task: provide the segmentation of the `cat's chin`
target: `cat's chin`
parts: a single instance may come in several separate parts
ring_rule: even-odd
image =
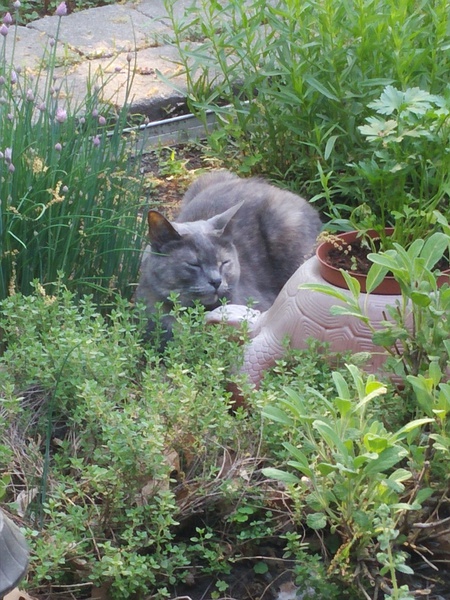
[[[221,297],[216,293],[198,294],[189,298],[181,299],[182,305],[187,306],[193,306],[197,302],[203,305],[207,310],[211,310],[221,305]]]
[[[208,311],[213,310],[223,305],[224,302],[229,302],[228,295],[224,294],[212,294],[210,295],[201,297],[199,300],[201,303]]]
[[[210,311],[215,310],[215,309],[220,307],[221,306],[221,302],[218,300],[214,302],[205,303],[202,303],[205,308],[206,311]]]
[[[207,310],[211,310],[210,306],[215,308],[221,305],[220,300],[218,295],[214,294],[213,296],[210,296],[199,299],[202,304]]]

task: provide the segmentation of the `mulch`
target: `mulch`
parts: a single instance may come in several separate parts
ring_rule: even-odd
[[[213,168],[220,168],[221,164],[216,160],[208,156],[204,147],[200,144],[183,144],[154,150],[144,155],[141,162],[141,172],[144,174],[149,201],[169,219],[173,219],[176,215],[182,198],[187,188],[194,179],[204,172]]]

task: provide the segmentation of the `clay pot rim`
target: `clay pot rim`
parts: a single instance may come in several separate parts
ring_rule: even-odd
[[[324,280],[342,289],[349,289],[339,268],[335,267],[327,262],[328,252],[333,247],[330,241],[323,241],[316,247],[316,256],[318,260],[320,273]],[[386,275],[382,282],[370,293],[374,294],[401,295],[401,290],[399,284],[392,275]],[[357,230],[333,234],[349,244],[353,241],[361,237],[361,231]],[[355,272],[349,272],[353,277],[357,279],[361,287],[361,292],[366,293],[366,274]],[[438,277],[438,285],[442,285],[445,281],[450,283],[450,270],[446,270],[444,275]],[[367,230],[366,234],[375,239],[379,237],[379,233],[374,230]],[[385,231],[388,235],[394,231],[394,228],[386,228]]]

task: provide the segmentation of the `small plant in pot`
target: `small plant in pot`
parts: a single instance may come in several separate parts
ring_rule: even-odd
[[[346,270],[359,280],[362,291],[365,291],[365,276],[372,263],[368,255],[402,246],[405,250],[417,239],[426,239],[436,231],[442,231],[449,218],[450,162],[450,100],[417,88],[401,91],[388,85],[379,98],[369,105],[377,114],[369,117],[359,129],[374,148],[371,157],[354,165],[357,174],[366,187],[362,191],[363,203],[353,211],[348,221],[334,221],[348,231],[343,234],[333,235],[325,234],[325,240],[319,246],[317,252],[322,276],[331,283],[340,287],[347,287],[340,269]],[[374,291],[378,293],[399,293],[399,286],[392,288],[394,278],[388,276]],[[448,256],[435,267],[443,272],[448,268]],[[440,279],[441,284],[450,277],[444,275]]]

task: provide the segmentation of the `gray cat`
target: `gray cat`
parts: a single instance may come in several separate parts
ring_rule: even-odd
[[[312,255],[321,224],[318,212],[301,197],[256,178],[242,179],[227,171],[218,171],[202,176],[191,185],[184,196],[178,218],[172,223],[158,212],[150,209],[148,216],[150,246],[144,250],[140,278],[135,299],[146,304],[149,314],[154,313],[156,303],[162,303],[164,312],[168,313],[172,307],[167,297],[174,292],[182,306],[191,306],[196,300],[209,309],[217,308],[223,300],[236,304],[250,304],[263,312],[270,307],[284,284],[301,264]]]

